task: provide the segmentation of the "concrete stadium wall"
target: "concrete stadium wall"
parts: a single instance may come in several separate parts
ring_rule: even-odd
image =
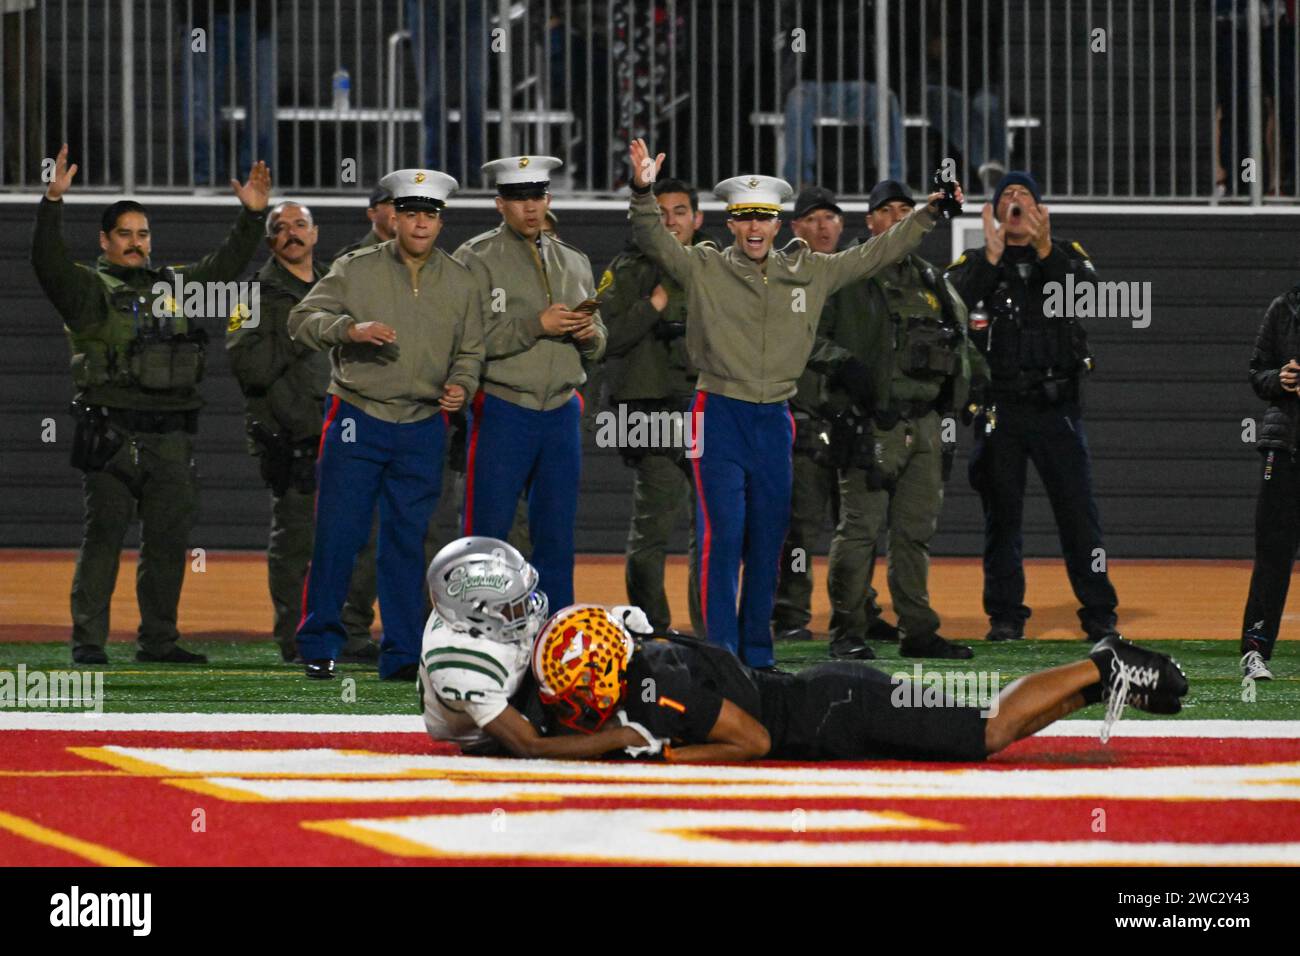
[[[1243,421],[1263,413],[1245,377],[1254,333],[1269,301],[1296,281],[1294,232],[1300,218],[1280,212],[1167,214],[1118,208],[1110,213],[1053,211],[1055,235],[1080,240],[1094,257],[1102,278],[1153,283],[1151,327],[1135,330],[1127,320],[1095,319],[1086,323],[1099,366],[1086,392],[1086,419],[1102,520],[1111,557],[1250,557],[1259,455],[1242,440]],[[67,343],[60,322],[36,283],[28,258],[36,198],[0,201],[0,297],[6,345],[0,352],[0,546],[76,547],[82,518],[79,475],[68,464],[70,380]],[[222,347],[211,348],[203,393],[208,401],[197,442],[204,497],[193,544],[209,548],[261,548],[265,543],[270,500],[244,447],[241,399]],[[613,450],[598,449],[587,434],[577,535],[582,552],[618,552],[624,547],[632,477]],[[156,262],[192,262],[220,241],[234,213],[233,200],[217,204],[151,203]],[[961,448],[932,550],[937,556],[980,553],[983,524],[978,501],[965,479],[970,430],[962,429]],[[619,209],[569,209],[557,202],[563,237],[588,253],[598,273],[627,240],[625,213]],[[1028,556],[1060,554],[1049,506],[1034,476],[1026,505],[1025,549]],[[322,248],[328,253],[365,232],[364,214],[355,207],[317,206]],[[65,240],[74,257],[94,259],[100,202],[68,203]],[[448,250],[497,221],[494,211],[478,203],[452,210],[440,243]],[[936,263],[947,263],[952,242],[945,226],[929,236],[921,253]],[[42,443],[42,419],[58,421],[58,442]],[[705,228],[725,236],[721,213],[709,211]],[[852,212],[846,238],[862,233],[860,214]]]

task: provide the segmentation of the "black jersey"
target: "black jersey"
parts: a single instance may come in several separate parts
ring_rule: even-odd
[[[860,662],[836,662],[814,665],[795,675],[760,672],[747,667],[725,649],[686,638],[640,640],[628,668],[628,683],[624,706],[629,718],[677,746],[706,743],[726,698],[764,726],[772,742],[768,758],[792,760],[876,759],[981,760],[986,756],[983,717],[977,707],[947,705],[935,707],[898,706],[898,701],[912,702],[914,694],[895,694],[896,681],[880,670]]]

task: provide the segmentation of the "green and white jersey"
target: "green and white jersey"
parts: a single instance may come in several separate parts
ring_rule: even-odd
[[[473,636],[450,626],[435,612],[430,617],[423,635],[420,665],[424,719],[427,731],[434,740],[448,741],[464,747],[482,745],[491,738],[481,728],[499,716],[508,705],[509,699],[518,689],[529,667],[531,644],[526,641],[508,644]]]

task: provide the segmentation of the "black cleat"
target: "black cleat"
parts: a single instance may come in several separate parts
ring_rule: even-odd
[[[142,650],[136,651],[135,660],[139,662],[186,664],[208,664],[208,659],[205,655],[187,651],[178,645],[172,645],[166,652],[158,653]]]
[[[355,664],[377,664],[380,656],[380,650],[378,644],[373,642],[368,642],[363,646],[352,649],[344,649],[339,658],[340,663]]]
[[[874,650],[860,637],[852,636],[837,638],[831,641],[828,651],[830,658],[837,660],[869,660],[877,658]]]
[[[986,641],[992,642],[1015,641],[1024,639],[1023,624],[1004,623],[993,623],[985,638]]]
[[[866,634],[868,640],[896,643],[900,641],[900,632],[898,627],[887,622],[881,618],[875,618],[869,623]]]
[[[305,662],[305,676],[310,679],[323,680],[328,680],[334,678],[335,661],[330,659],[320,659]]]
[[[1169,708],[1175,705],[1188,692],[1189,684],[1180,666],[1170,656],[1138,646],[1116,634],[1099,639],[1089,655],[1101,674],[1102,698],[1107,704],[1101,732],[1101,742],[1107,742],[1113,726],[1129,703],[1143,710],[1158,707],[1163,709],[1149,711],[1155,713],[1174,713]]]
[[[392,673],[386,676],[381,676],[380,680],[398,682],[408,682],[415,681],[418,677],[418,672],[419,668],[418,663],[410,663],[400,667]]]
[[[936,633],[915,637],[909,636],[900,641],[900,656],[908,658],[949,659],[970,659],[975,655],[969,646],[952,643]]]
[[[809,641],[813,640],[813,634],[807,627],[795,627],[794,628],[782,629],[775,634],[775,641]]]
[[[83,645],[72,648],[72,660],[74,664],[83,665],[108,665],[108,658],[104,648],[95,646]]]

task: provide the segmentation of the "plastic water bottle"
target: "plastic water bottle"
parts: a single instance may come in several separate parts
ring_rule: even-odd
[[[332,81],[333,97],[333,108],[335,112],[347,112],[350,108],[350,75],[347,69],[339,68],[333,75]]]

